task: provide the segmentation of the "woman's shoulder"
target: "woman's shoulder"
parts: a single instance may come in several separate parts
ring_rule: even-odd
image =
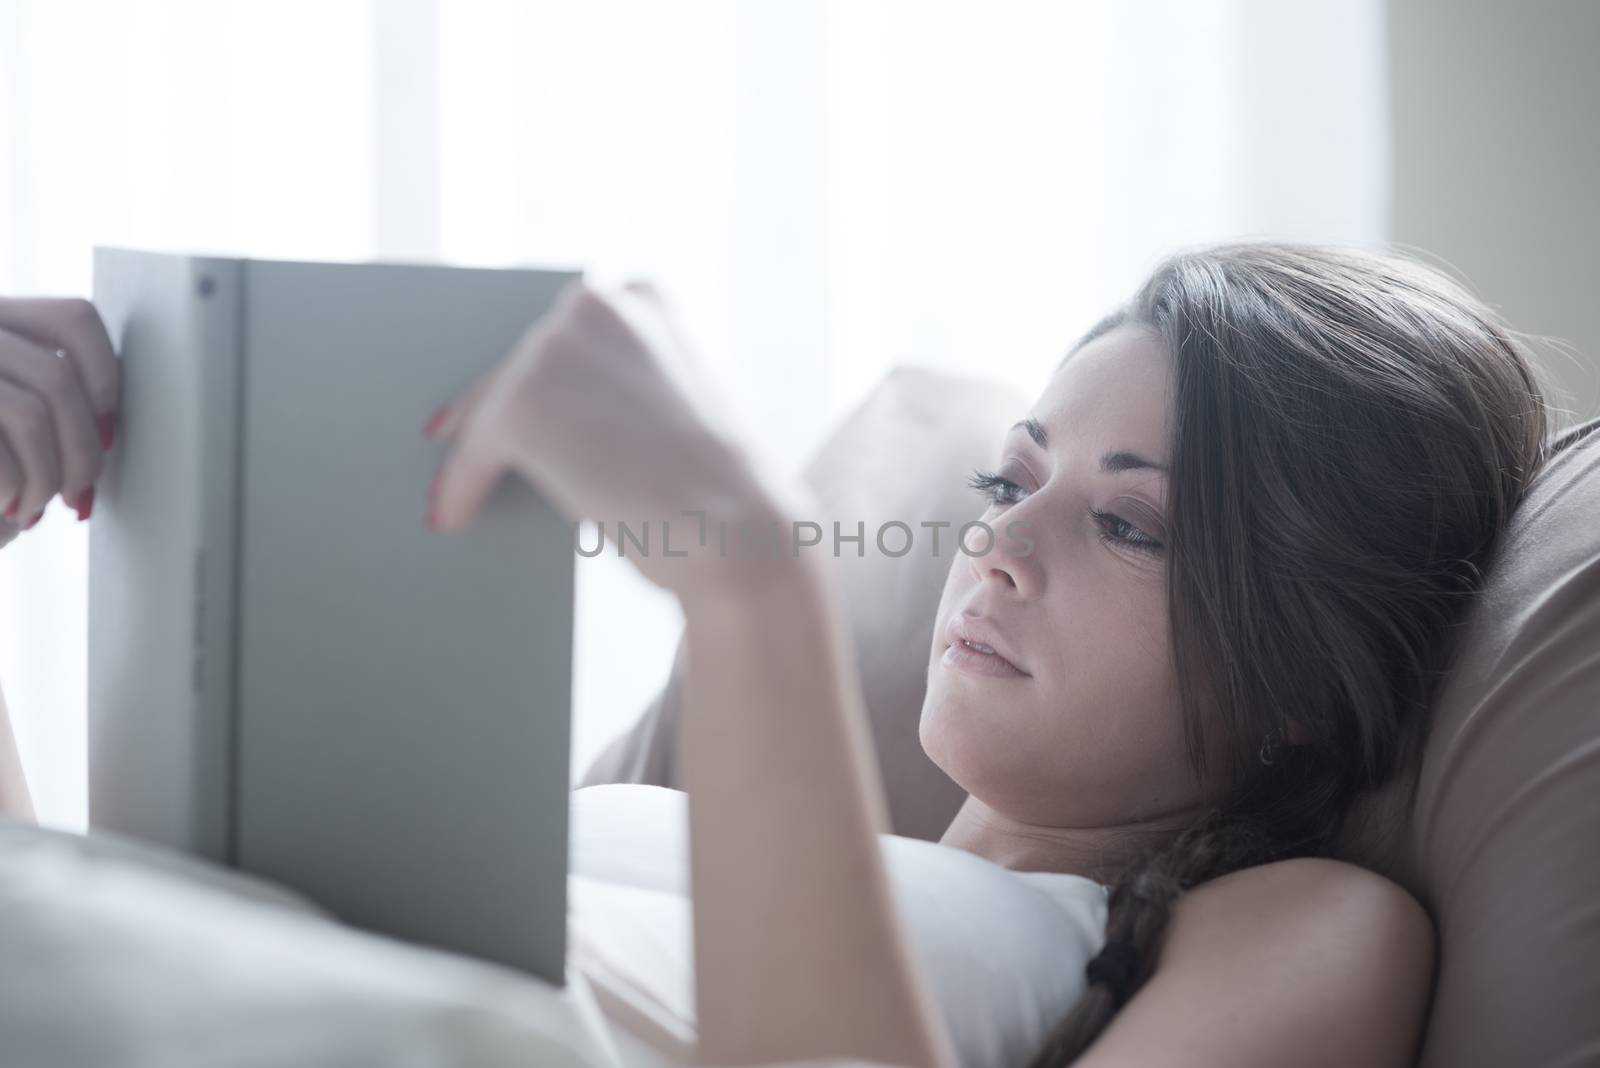
[[[1248,1068],[1289,1063],[1305,1066],[1412,1065],[1430,994],[1434,953],[1432,926],[1421,906],[1399,886],[1376,874],[1340,861],[1307,858],[1275,862],[1220,876],[1184,894],[1174,905],[1154,972],[1083,1058],[1084,1066],[1177,1063]]]
[[[1243,869],[1206,882],[1180,897],[1173,909],[1158,968],[1197,960],[1199,969],[1215,976],[1219,967],[1250,969],[1261,975],[1314,960],[1320,975],[1318,997],[1348,996],[1355,999],[1417,984],[1427,987],[1432,972],[1435,937],[1432,922],[1420,903],[1402,887],[1381,875],[1343,861],[1309,857],[1279,861]]]
[[[1370,871],[1332,859],[1306,858],[1271,863],[1220,876],[1182,895],[1174,907],[1153,976],[1101,1037],[1101,1057],[1086,1063],[1145,1063],[1158,1050],[1184,1049],[1188,1064],[1333,1064],[1407,1065],[1415,1053],[1431,989],[1434,949],[1433,925],[1419,903],[1398,885]],[[1248,1035],[1240,1035],[1236,1021],[1246,1005],[1254,1022]]]
[[[1203,883],[1180,898],[1172,917],[1173,927],[1229,927],[1246,923],[1257,929],[1269,924],[1281,934],[1304,928],[1308,937],[1338,931],[1383,935],[1385,940],[1398,939],[1405,945],[1423,944],[1432,947],[1432,922],[1418,901],[1403,888],[1386,877],[1344,861],[1318,857],[1305,857],[1273,862],[1242,869]]]

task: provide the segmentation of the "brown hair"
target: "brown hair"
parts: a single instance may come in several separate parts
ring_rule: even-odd
[[[1544,456],[1546,410],[1527,352],[1492,312],[1441,272],[1402,256],[1316,246],[1252,243],[1220,246],[1177,255],[1162,263],[1127,305],[1100,322],[1073,350],[1121,324],[1144,325],[1162,336],[1174,361],[1174,435],[1169,496],[1169,598],[1173,650],[1192,763],[1226,769],[1229,798],[1169,842],[1129,864],[1110,890],[1106,949],[1089,965],[1089,988],[1035,1054],[1030,1068],[1055,1068],[1076,1060],[1152,972],[1173,901],[1186,889],[1227,872],[1277,859],[1332,852],[1352,801],[1414,765],[1436,687],[1450,661],[1457,631],[1498,537]]]

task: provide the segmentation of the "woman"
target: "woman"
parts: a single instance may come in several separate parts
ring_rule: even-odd
[[[1417,1041],[1431,973],[1431,929],[1413,901],[1377,877],[1325,859],[1351,801],[1409,766],[1460,615],[1506,519],[1541,460],[1544,411],[1525,356],[1487,310],[1434,272],[1402,260],[1320,249],[1245,244],[1175,258],[1072,352],[1007,446],[1000,468],[975,480],[991,500],[989,519],[1028,523],[1035,551],[955,558],[939,612],[921,731],[926,750],[970,795],[942,841],[1019,870],[1067,870],[1115,881],[1106,949],[1090,968],[1091,988],[1037,1062],[1101,1064],[1408,1063]],[[736,561],[693,550],[686,559],[639,559],[646,576],[680,595],[686,617],[688,672],[679,742],[690,807],[702,1050],[714,1063],[846,1052],[901,1064],[943,1063],[948,1055],[919,977],[908,963],[871,834],[884,824],[834,599],[806,553]],[[693,508],[730,524],[805,519],[793,493],[763,473],[675,387],[661,364],[675,346],[639,340],[622,307],[661,328],[661,311],[578,292],[441,421],[453,444],[438,485],[433,519],[445,531],[466,523],[501,470],[519,469],[573,515],[666,517]],[[778,928],[761,921],[771,911],[815,917]],[[746,978],[781,960],[785,969],[757,984]],[[571,398],[614,397],[602,411]]]
[[[1436,273],[1402,260],[1317,248],[1241,244],[1175,257],[1071,351],[1026,419],[1011,430],[998,468],[975,477],[990,524],[1027,533],[1027,552],[1009,538],[953,562],[938,614],[920,734],[926,750],[970,795],[941,841],[1017,871],[1072,871],[1113,883],[1106,947],[1088,968],[1089,990],[1037,1054],[1035,1065],[1409,1064],[1418,1041],[1432,973],[1432,929],[1415,901],[1380,877],[1326,858],[1352,801],[1409,767],[1461,613],[1504,523],[1541,459],[1544,412],[1525,357],[1489,312]],[[679,595],[687,625],[687,679],[678,742],[690,813],[700,1051],[706,1063],[754,1063],[841,1054],[903,1065],[952,1065],[951,1047],[896,916],[875,834],[887,827],[836,597],[814,552],[724,553],[714,538],[634,560],[649,579]],[[781,549],[808,517],[802,493],[757,466],[672,364],[684,355],[660,300],[642,284],[609,294],[575,284],[500,364],[428,425],[449,447],[431,495],[428,523],[446,533],[470,523],[497,479],[514,470],[574,517],[681,520],[776,531]]]

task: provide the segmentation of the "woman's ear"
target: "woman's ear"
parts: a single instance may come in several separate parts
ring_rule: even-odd
[[[1296,721],[1290,720],[1283,724],[1280,730],[1280,738],[1281,744],[1289,746],[1297,746],[1309,744],[1313,739],[1311,731],[1304,725]]]

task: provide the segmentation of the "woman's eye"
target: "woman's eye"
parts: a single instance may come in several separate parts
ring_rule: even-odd
[[[1116,514],[1091,509],[1090,514],[1101,527],[1101,538],[1108,543],[1123,545],[1140,551],[1158,554],[1165,548],[1162,542]],[[1027,496],[1027,492],[1016,482],[993,472],[980,471],[974,471],[967,483],[992,505],[1006,505],[1018,503]]]
[[[1164,547],[1161,542],[1119,516],[1114,514],[1091,509],[1090,514],[1102,527],[1101,537],[1108,542],[1118,543],[1143,551],[1157,553]]]
[[[975,471],[968,480],[968,484],[993,505],[1010,504],[1016,503],[1024,497],[1024,491],[1017,483],[991,472]]]

